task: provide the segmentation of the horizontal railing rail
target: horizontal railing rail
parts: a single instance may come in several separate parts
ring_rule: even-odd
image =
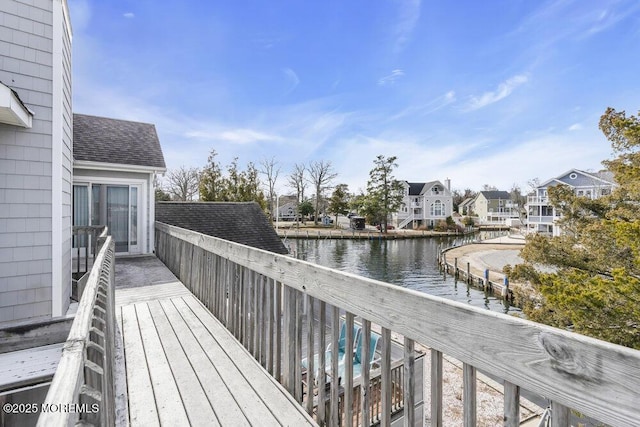
[[[112,238],[108,236],[99,238],[97,244],[98,252],[89,277],[68,337],[63,347],[62,355],[42,408],[37,425],[41,427],[52,426],[67,426],[76,424],[102,426],[115,426],[115,400],[113,370],[115,359],[115,325],[114,254],[115,246]]]
[[[404,385],[403,394],[405,425],[421,424],[414,411],[415,345],[420,344],[430,348],[430,421],[432,426],[443,425],[443,353],[463,362],[463,391],[464,425],[476,425],[476,369],[504,380],[504,425],[513,427],[520,424],[520,388],[551,400],[552,426],[568,426],[570,409],[613,426],[640,425],[640,386],[640,352],[515,317],[489,311],[381,282],[163,224],[156,223],[157,255],[208,308],[289,391],[321,424],[338,425],[338,419],[345,419],[345,425],[352,425],[354,404],[362,408],[362,420],[371,420],[371,395],[362,392],[357,403],[353,390],[356,361],[348,357],[340,364],[337,352],[325,353],[328,344],[338,349],[340,317],[344,315],[346,326],[345,349],[354,345],[353,326],[356,316],[362,326],[362,348],[368,350],[372,337],[370,332],[372,323],[380,328],[381,342],[376,350],[381,370],[380,424],[388,427],[394,408],[392,394],[391,331],[404,337]],[[317,395],[303,394],[301,360],[307,357],[306,382],[317,384]],[[370,365],[362,362],[359,383],[368,391],[370,382]],[[327,374],[315,375],[314,355]],[[340,387],[344,388],[343,405],[339,404]],[[329,409],[313,403],[327,401]],[[366,360],[367,352],[363,350],[359,360]],[[302,354],[304,341],[307,355]]]

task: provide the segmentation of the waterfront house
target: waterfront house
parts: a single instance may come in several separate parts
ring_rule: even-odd
[[[432,228],[437,225],[439,221],[443,221],[453,213],[453,199],[450,186],[450,180],[446,179],[444,185],[441,181],[421,182],[403,182],[404,190],[404,196],[401,208],[398,212],[394,214],[394,221],[398,228],[406,228],[410,229],[425,228]]]
[[[73,114],[73,226],[106,225],[115,240],[116,252],[126,254],[145,254],[153,252],[154,240],[154,179],[157,175],[166,171],[165,162],[155,127],[151,124],[78,114]]]
[[[148,251],[154,246],[159,260],[149,256],[129,259],[151,259],[172,269],[171,281],[159,283],[144,269],[134,287],[115,290],[116,238],[104,234],[75,314],[66,315],[71,293],[73,186],[87,184],[87,199],[97,183],[108,187],[117,184],[127,187],[130,201],[133,186],[144,192],[144,171],[74,168],[70,65],[71,30],[66,0],[0,1],[0,81],[0,229],[0,424],[15,425],[208,425],[216,421],[224,425],[336,425],[362,414],[355,424],[388,426],[401,411],[409,426],[425,424],[418,407],[429,398],[429,424],[443,426],[444,400],[443,364],[449,356],[461,362],[465,385],[459,396],[466,425],[477,425],[476,374],[481,371],[493,376],[504,393],[504,411],[499,418],[507,427],[520,425],[520,387],[550,400],[553,426],[568,426],[571,409],[612,425],[640,425],[638,380],[640,376],[639,352],[517,318],[449,301],[409,289],[322,267],[276,253],[159,222],[146,236]],[[343,315],[347,325],[362,324],[362,339],[370,340],[372,330],[379,331],[379,369],[362,363],[361,381],[354,378],[354,360],[348,357],[340,369],[336,351],[331,359],[330,377],[343,379],[325,384],[325,374],[314,380],[311,368],[304,379],[317,387],[303,387],[301,363],[304,348],[309,359],[339,345],[339,321]],[[415,346],[428,346],[429,389],[413,387],[423,374],[416,365]],[[24,368],[33,366],[36,342],[49,357],[37,370],[37,380]],[[111,203],[129,217],[145,203],[138,192],[138,203]],[[400,339],[404,365],[401,369],[392,362],[393,338]],[[115,411],[117,381],[125,407]],[[133,242],[121,239],[119,249],[132,253]],[[94,212],[100,217],[102,191],[96,191],[98,207]],[[345,333],[345,348],[352,347],[353,335]],[[444,186],[439,184],[437,198],[442,206]],[[114,344],[120,334],[123,353]],[[315,333],[331,329],[331,336]],[[372,347],[363,340],[363,352]]]
[[[595,199],[609,195],[616,185],[612,173],[608,171],[588,172],[577,169],[572,169],[556,177],[549,179],[536,187],[533,194],[528,196],[526,209],[527,213],[527,233],[541,233],[552,236],[558,236],[562,234],[561,227],[557,224],[560,214],[550,202],[548,196],[548,188],[558,185],[567,185],[579,196]]]
[[[277,221],[295,221],[298,209],[297,204],[294,200],[293,202],[287,202],[283,204],[278,206],[277,211]],[[276,220],[275,216],[273,220]]]
[[[473,210],[472,209],[474,198],[470,197],[465,199],[458,205],[458,206],[457,210],[460,215],[464,215],[469,216],[473,214]]]
[[[520,208],[518,204],[512,200],[510,194],[506,191],[480,191],[473,200],[471,209],[478,217],[480,225],[504,225],[514,219],[519,219],[520,215]]]

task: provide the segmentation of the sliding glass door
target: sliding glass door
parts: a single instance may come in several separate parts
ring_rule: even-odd
[[[139,244],[139,229],[138,208],[139,202],[138,198],[140,193],[138,186],[129,185],[91,184],[91,195],[87,198],[89,185],[74,185],[74,225],[86,225],[90,216],[90,225],[107,225],[116,245],[116,252],[136,253],[140,251]]]

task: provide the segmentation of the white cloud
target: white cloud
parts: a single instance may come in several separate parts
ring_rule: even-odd
[[[289,81],[290,85],[285,94],[287,95],[294,91],[296,89],[300,82],[300,80],[298,76],[292,69],[287,67],[288,68],[283,68],[282,71],[285,75],[286,79]]]
[[[247,144],[256,142],[275,141],[279,141],[283,138],[270,134],[252,130],[252,129],[241,128],[239,129],[235,129],[220,131],[189,131],[184,135],[189,138],[210,141],[229,142],[235,144]]]
[[[385,119],[387,122],[396,120],[407,117],[416,116],[426,116],[439,110],[456,101],[456,96],[454,91],[450,91],[433,99],[421,105],[412,105],[393,115]]]
[[[128,19],[131,19],[135,17],[135,14],[132,12],[127,12],[123,14],[124,17]]]
[[[400,69],[395,69],[388,75],[383,77],[378,80],[378,85],[382,86],[393,85],[394,85],[397,80],[404,76],[404,71]]]
[[[399,5],[399,15],[398,20],[394,28],[394,49],[395,53],[401,52],[404,48],[406,44],[410,41],[412,33],[419,20],[421,8],[421,0],[400,0],[397,2]]]
[[[576,123],[572,125],[567,129],[570,131],[577,131],[582,129],[583,127],[580,123]]]
[[[520,74],[512,77],[501,83],[500,83],[495,91],[487,92],[478,97],[472,97],[467,106],[466,110],[470,111],[479,109],[497,102],[507,97],[518,87],[524,84],[529,80],[528,75],[524,74]]]

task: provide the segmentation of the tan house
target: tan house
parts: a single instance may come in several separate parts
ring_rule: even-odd
[[[512,201],[510,194],[506,191],[480,191],[477,195],[471,205],[473,213],[477,215],[479,220],[480,224],[489,224],[502,225],[506,224],[513,219],[519,219],[520,215],[520,208],[517,202]]]

